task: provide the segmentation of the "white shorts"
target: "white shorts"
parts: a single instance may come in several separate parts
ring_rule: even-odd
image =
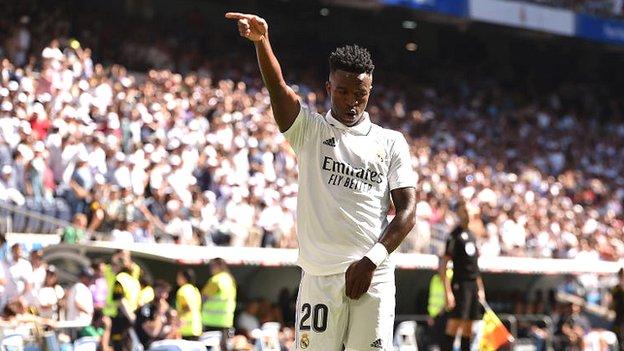
[[[296,350],[315,351],[342,351],[344,346],[344,350],[349,351],[381,350],[388,351],[393,350],[392,346],[395,311],[395,289],[394,269],[380,274],[375,274],[372,284],[367,293],[357,300],[352,300],[345,295],[345,278],[344,274],[324,276],[314,276],[303,273],[301,280],[296,309]]]

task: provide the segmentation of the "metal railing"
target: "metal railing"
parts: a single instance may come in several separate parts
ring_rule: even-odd
[[[0,200],[0,233],[9,234],[49,234],[62,235],[63,230],[68,227],[73,225],[71,222],[71,211],[65,202],[59,199],[52,201],[35,202],[32,198],[28,198],[24,206],[17,206]],[[109,238],[109,234],[97,231],[88,232],[90,239],[95,239]],[[55,213],[55,215],[46,214],[41,212]]]
[[[48,215],[39,212],[24,208],[26,206],[17,206],[4,202],[0,202],[0,231],[7,234],[18,233],[53,234],[60,234],[63,229],[71,225],[71,222]]]

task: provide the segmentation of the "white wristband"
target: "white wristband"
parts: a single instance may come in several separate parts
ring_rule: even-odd
[[[369,250],[365,256],[369,258],[377,267],[388,257],[388,252],[385,246],[382,244],[378,242]]]

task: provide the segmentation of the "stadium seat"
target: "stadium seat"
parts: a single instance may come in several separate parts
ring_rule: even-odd
[[[67,203],[64,199],[60,198],[56,198],[55,200],[56,210],[56,218],[63,221],[70,222],[71,222],[71,211]]]
[[[8,222],[10,216],[10,212],[5,206],[10,204],[6,201],[2,200],[0,200],[0,232],[8,232],[8,225],[7,220]]]
[[[47,216],[51,218],[56,218],[57,211],[57,207],[55,202],[49,201],[44,201],[42,204],[42,213]],[[54,233],[57,226],[54,224],[47,221],[42,221],[41,229],[41,233],[45,234],[49,234]]]
[[[418,349],[416,338],[416,333],[417,325],[416,321],[405,321],[400,323],[397,327],[394,338],[395,350],[400,351],[417,351]]]
[[[13,215],[12,231],[15,232],[19,233],[23,233],[26,231],[26,227],[27,223],[28,220],[26,215],[20,212],[14,212]],[[34,201],[31,199],[27,199],[26,202],[26,206],[28,209],[28,205],[29,201]]]
[[[25,232],[32,233],[41,233],[40,229],[42,222],[41,220],[32,216],[27,216],[27,224]],[[41,203],[32,198],[28,198],[26,201],[26,210],[40,214],[44,211],[43,210]]]

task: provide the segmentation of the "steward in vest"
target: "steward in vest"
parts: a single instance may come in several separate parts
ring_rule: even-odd
[[[428,347],[439,346],[445,340],[445,330],[448,314],[445,309],[446,305],[446,297],[444,287],[444,283],[437,272],[430,280],[428,302],[427,310],[428,312],[428,328],[429,332],[427,333]],[[446,272],[447,279],[452,279],[453,273],[453,269],[447,269]]]
[[[153,301],[155,297],[155,291],[152,286],[153,282],[150,276],[149,276],[143,271],[139,280],[141,288],[138,299],[138,306],[140,307],[149,303]]]
[[[216,258],[210,261],[210,267],[212,275],[202,290],[202,299],[203,303],[202,310],[202,323],[205,331],[222,331],[222,349],[223,349],[228,336],[229,329],[233,327],[234,314],[236,307],[236,298],[237,290],[236,283],[227,266],[224,260],[220,258]]]
[[[201,295],[195,284],[195,274],[192,268],[177,272],[177,283],[180,287],[176,294],[176,310],[182,325],[180,331],[183,338],[189,340],[197,340],[202,333],[201,314]]]
[[[125,250],[117,250],[111,258],[111,263],[104,266],[103,274],[108,284],[108,293],[105,306],[103,311],[106,316],[112,317],[116,316],[117,311],[117,307],[112,297],[113,293],[113,289],[119,273],[123,270],[138,282],[141,271],[140,267],[136,263],[132,262],[129,251]],[[138,298],[138,291],[137,293],[137,300]]]
[[[140,289],[139,281],[132,277],[128,268],[123,268],[117,275],[112,290],[112,299],[114,308],[114,314],[111,318],[112,327],[111,328],[111,341],[114,351],[120,351],[127,350],[132,343],[130,334],[133,333],[132,327],[134,323],[135,317],[134,313],[137,308],[138,297]]]

